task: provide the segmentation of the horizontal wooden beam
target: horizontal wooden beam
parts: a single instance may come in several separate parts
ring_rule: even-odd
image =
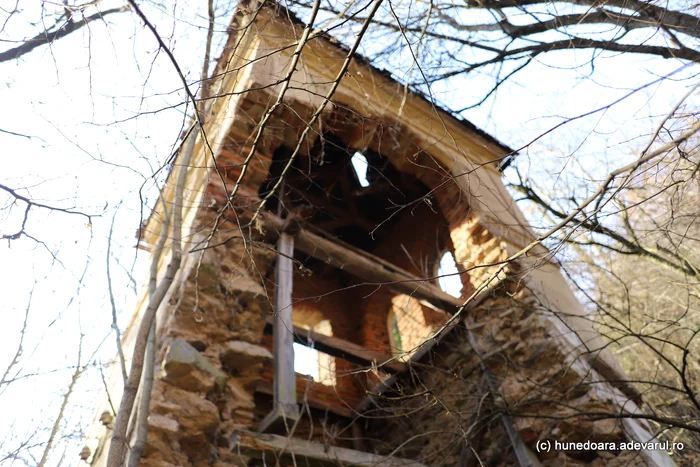
[[[316,398],[313,391],[309,391],[306,393],[297,393],[297,403],[301,405],[307,405],[312,409],[318,410],[324,412],[329,412],[342,417],[353,419],[357,416],[357,413],[344,405],[341,405],[340,400],[338,404],[330,404],[326,401],[321,401]],[[256,387],[255,392],[267,395],[272,396],[274,392],[273,385],[267,381],[262,381]],[[304,375],[300,375],[296,377],[307,377]]]
[[[295,231],[295,248],[313,257],[337,268],[348,272],[372,284],[384,285],[400,293],[404,293],[420,300],[426,301],[434,307],[452,314],[461,307],[463,301],[448,294],[443,291],[429,279],[417,277],[389,262],[355,247],[351,245],[328,239],[295,225],[293,221],[281,219],[273,214],[264,212],[264,223],[267,228],[275,231],[280,234],[291,228]]]
[[[428,467],[416,461],[389,456],[383,456],[360,451],[293,438],[267,434],[262,434],[242,430],[233,432],[229,439],[229,445],[232,452],[259,459],[265,458],[268,465],[278,465],[275,459],[279,459],[283,463],[288,462],[292,465],[298,465],[320,467],[335,467],[342,466],[373,467],[379,466],[390,467]]]
[[[316,332],[295,326],[293,326],[293,332],[295,341],[309,347],[337,358],[341,358],[352,363],[364,366],[375,366],[379,367],[383,370],[391,372],[404,372],[407,368],[407,364],[396,360],[392,357],[381,352],[374,350],[368,349],[362,346],[337,337],[324,335]],[[268,327],[264,330],[270,333],[274,318],[268,316],[267,321]]]

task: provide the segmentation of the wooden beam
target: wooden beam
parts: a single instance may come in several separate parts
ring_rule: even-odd
[[[264,418],[259,427],[261,432],[289,428],[299,416],[296,394],[296,375],[294,369],[293,335],[289,331],[292,326],[292,283],[293,269],[292,260],[294,252],[294,237],[283,233],[278,240],[277,249],[277,260],[275,270],[275,287],[273,329],[274,396],[274,410]]]
[[[502,411],[500,415],[503,427],[510,441],[516,457],[519,467],[543,467],[534,454],[524,443],[517,427],[510,414],[506,411]],[[477,339],[473,332],[467,327],[467,339],[472,349],[478,358],[484,379],[488,386],[491,395],[495,400],[500,398],[499,384],[489,367],[485,364],[485,359],[482,352],[479,347]],[[505,401],[499,401],[504,407]]]
[[[408,367],[406,363],[392,359],[393,357],[378,351],[368,349],[362,346],[337,337],[320,334],[316,332],[295,326],[292,326],[293,334],[296,342],[297,342],[334,357],[341,358],[350,362],[365,366],[377,366],[384,370],[394,372],[404,372]],[[267,317],[267,323],[271,325],[275,319],[271,317]]]
[[[378,466],[391,467],[428,467],[416,461],[390,456],[383,456],[299,439],[274,435],[257,433],[242,430],[233,432],[229,439],[229,444],[231,451],[249,457],[266,460],[269,465],[278,465],[275,460],[279,459],[281,463],[317,467],[334,467],[343,466],[374,467]]]
[[[305,229],[300,229],[295,235],[295,248],[311,256],[352,274],[372,284],[382,284],[400,293],[404,293],[429,303],[439,309],[452,313],[461,307],[463,301],[444,292],[430,280],[417,277],[385,260],[347,244],[341,244],[310,232]],[[280,233],[284,232],[285,224],[284,220],[270,213],[264,212],[265,226]]]
[[[306,394],[298,394],[297,400],[299,404],[308,404],[309,408],[324,412],[329,412],[349,419],[353,419],[356,417],[357,413],[343,405],[337,404],[330,404],[326,401],[317,400],[314,396],[314,391],[310,391]],[[255,389],[255,392],[273,397],[274,392],[273,385],[265,381],[261,381]],[[298,377],[305,377],[303,374]]]
[[[485,299],[493,295],[496,289],[504,285],[499,281],[487,287],[474,297],[463,307],[464,300],[453,297],[447,294],[428,280],[419,278],[396,266],[380,258],[349,245],[336,242],[312,233],[300,227],[295,234],[295,247],[303,252],[370,282],[386,285],[396,291],[408,294],[427,303],[436,309],[452,314],[463,308],[464,314],[477,306]],[[408,367],[421,359],[447,334],[463,319],[457,319],[436,338],[426,340],[410,359]],[[268,227],[282,233],[291,223],[269,213],[265,213],[265,222]],[[400,374],[396,374],[381,383],[371,392],[376,395],[385,392],[395,383]],[[374,401],[370,392],[356,410],[362,413]]]

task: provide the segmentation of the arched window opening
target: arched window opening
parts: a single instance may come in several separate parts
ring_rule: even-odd
[[[294,369],[296,373],[309,376],[315,381],[328,386],[332,386],[336,384],[335,371],[335,358],[325,353],[319,351],[311,347],[298,343],[294,343]],[[332,332],[331,325],[329,320],[322,320],[310,329],[320,334],[332,336]]]
[[[391,307],[388,319],[388,329],[393,351],[396,355],[407,353],[412,354],[423,342],[426,338],[430,336],[432,329],[426,322],[422,306],[416,299],[404,294],[400,294],[393,297],[391,301]]]
[[[356,175],[359,182],[362,187],[368,187],[370,184],[367,177],[368,172],[369,168],[369,164],[366,157],[360,152],[355,152],[351,158],[351,162]]]
[[[318,374],[318,378],[314,380],[328,386],[334,386],[336,383],[336,375],[335,358],[325,353],[317,352],[318,358],[317,362]],[[322,320],[314,326],[313,330],[320,334],[331,336],[333,335],[330,320]]]
[[[451,251],[446,251],[441,258],[438,268],[437,274],[438,278],[438,283],[441,289],[448,294],[460,299],[463,286],[458,268],[454,256]]]
[[[388,331],[392,352],[395,356],[403,353],[403,346],[400,329],[399,330],[398,318],[392,307],[388,314],[387,323]]]
[[[318,381],[319,377],[319,351],[296,342],[293,344],[294,352],[294,369],[296,373],[303,375],[310,376],[314,381]]]

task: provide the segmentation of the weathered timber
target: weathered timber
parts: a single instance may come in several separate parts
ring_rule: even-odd
[[[275,271],[275,297],[273,331],[274,389],[274,410],[264,418],[259,427],[261,432],[276,430],[283,428],[290,429],[292,425],[299,417],[299,413],[296,395],[296,376],[294,368],[293,334],[289,331],[292,327],[292,280],[293,270],[292,259],[294,252],[294,237],[287,234],[281,234],[276,248],[278,253]]]
[[[493,405],[492,397],[484,397],[487,392],[487,384],[485,376],[482,374],[481,382],[477,387],[477,392],[476,397],[477,405],[467,424],[470,428],[468,432],[469,434],[464,441],[460,455],[456,467],[477,467],[479,460],[477,453],[481,450],[481,445],[486,431],[488,422],[492,415]]]
[[[429,279],[417,277],[385,260],[347,244],[340,245],[339,242],[328,239],[304,229],[299,229],[295,236],[295,247],[299,250],[326,263],[348,272],[372,284],[382,284],[398,292],[406,294],[427,302],[438,309],[453,313],[461,307],[463,301],[444,292]],[[283,234],[288,223],[284,220],[270,213],[264,213],[265,224],[268,228]]]
[[[308,405],[311,409],[320,411],[321,412],[329,412],[339,416],[351,419],[355,418],[357,414],[355,411],[351,410],[344,405],[338,404],[328,404],[328,400],[318,400],[315,396],[313,391],[309,391],[307,394],[297,394],[297,400],[299,404]],[[273,384],[263,381],[256,386],[255,391],[256,393],[265,394],[271,397],[274,393]]]
[[[241,430],[233,432],[229,439],[231,450],[244,456],[260,459],[265,459],[267,464],[275,463],[275,459],[279,459],[282,464],[289,462],[290,464],[314,467],[332,467],[343,466],[374,467],[378,466],[391,467],[428,467],[416,461],[389,456],[384,456],[297,439],[274,435],[255,433]]]
[[[598,372],[602,379],[608,382],[619,390],[626,396],[630,398],[633,402],[639,406],[641,406],[643,402],[642,394],[628,381],[624,380],[620,380],[616,369],[614,368],[602,358],[600,358],[600,352],[596,352],[587,359],[592,368]]]
[[[368,349],[362,346],[337,337],[324,335],[316,332],[295,326],[293,326],[293,332],[295,341],[309,347],[337,358],[341,358],[352,363],[365,366],[375,366],[390,372],[402,372],[408,369],[407,364],[381,352],[374,350]],[[270,326],[274,321],[274,317],[268,317],[267,322]],[[267,333],[269,328],[265,328]]]

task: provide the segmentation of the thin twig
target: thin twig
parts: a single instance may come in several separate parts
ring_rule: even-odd
[[[117,311],[113,291],[111,275],[110,270],[111,254],[112,238],[115,221],[118,212],[119,206],[117,206],[114,216],[113,216],[109,232],[108,239],[106,261],[106,270],[108,290],[112,313],[112,327],[115,333],[116,343],[120,366],[122,373],[123,382],[125,382],[128,378],[126,367],[126,362],[122,346],[120,330],[119,330],[117,318]]]

